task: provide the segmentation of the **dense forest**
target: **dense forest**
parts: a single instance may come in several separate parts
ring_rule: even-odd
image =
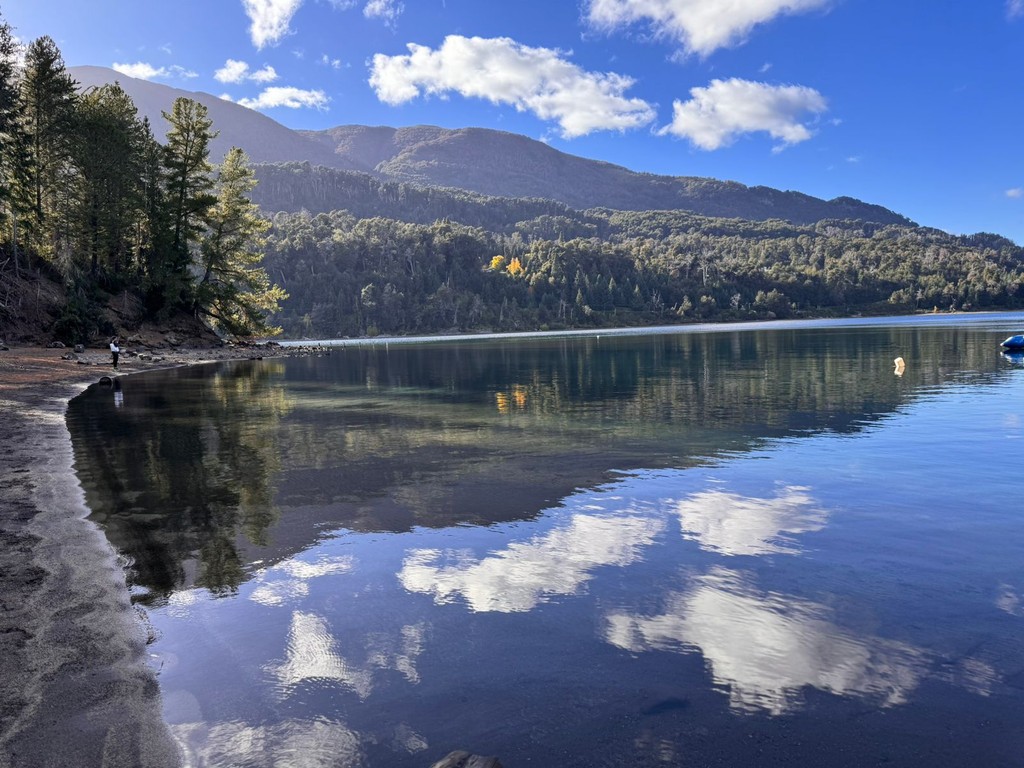
[[[958,236],[920,227],[877,206],[851,206],[850,211],[882,213],[879,219],[822,219],[810,223],[711,217],[684,211],[576,210],[563,203],[537,198],[493,197],[471,192],[382,180],[370,174],[294,163],[250,167],[242,150],[233,149],[214,167],[208,149],[217,133],[202,103],[179,97],[163,115],[170,128],[161,142],[118,83],[79,90],[52,39],[40,38],[23,47],[0,19],[0,331],[25,308],[27,277],[56,281],[63,287],[59,313],[40,333],[67,342],[87,341],[148,319],[188,315],[225,336],[269,335],[281,329],[290,337],[322,338],[364,335],[602,327],[815,316],[1024,307],[1024,250],[997,234]]]
[[[498,331],[640,325],[662,323],[1024,307],[1024,249],[997,235],[983,234],[961,237],[922,227],[854,221],[823,220],[811,225],[703,217],[680,211],[627,212],[596,209],[580,212],[557,203],[532,199],[492,198],[456,190],[423,189],[348,172],[315,170],[320,186],[300,182],[310,169],[299,166],[258,166],[263,206],[287,204],[302,211],[275,213],[267,244],[266,269],[292,295],[275,319],[289,334],[311,338],[488,329]],[[319,198],[344,202],[347,211],[328,211]],[[300,180],[289,190],[288,176]]]
[[[265,318],[285,295],[261,269],[263,234],[269,225],[248,197],[255,180],[244,153],[234,148],[215,170],[209,159],[209,143],[215,132],[202,104],[181,98],[164,115],[170,127],[163,143],[157,141],[147,120],[138,118],[134,103],[116,83],[79,92],[54,41],[44,36],[22,47],[8,24],[0,22],[0,321],[8,321],[23,311],[25,277],[57,281],[63,289],[63,305],[51,329],[43,329],[62,341],[78,342],[119,331],[124,324],[103,311],[116,295],[119,306],[141,305],[134,317],[167,317],[184,313],[227,335],[247,335],[272,332]]]

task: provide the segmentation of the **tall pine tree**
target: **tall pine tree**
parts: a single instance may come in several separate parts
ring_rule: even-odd
[[[148,132],[137,116],[136,106],[117,83],[90,90],[80,100],[75,158],[79,179],[77,238],[79,252],[87,256],[92,274],[96,276],[102,266],[107,276],[118,276],[135,264],[138,248],[138,221],[144,211],[143,169]]]
[[[75,83],[67,71],[60,52],[53,40],[45,36],[30,43],[26,51],[21,89],[30,160],[29,171],[30,215],[36,251],[52,258],[61,256],[60,265],[65,272],[73,271],[69,251],[71,197],[74,187],[72,155],[72,145],[75,133],[75,110],[77,98]]]
[[[9,24],[0,21],[0,249],[9,244],[9,250],[16,273],[20,271],[20,250],[18,232],[19,217],[24,216],[29,205],[26,197],[28,160],[27,137],[24,130],[22,104],[18,76],[17,62],[21,49]]]
[[[267,315],[278,310],[279,303],[288,296],[279,286],[272,285],[266,270],[259,265],[263,258],[264,235],[271,223],[260,215],[258,208],[248,197],[256,182],[245,153],[240,148],[231,148],[219,170],[216,183],[217,201],[208,212],[208,229],[201,243],[199,268],[200,275],[196,290],[195,309],[219,330],[235,336],[272,335],[280,332],[280,328],[271,328],[267,322]]]
[[[192,259],[192,251],[205,229],[209,210],[217,200],[213,193],[212,167],[208,159],[210,142],[218,133],[211,131],[212,121],[208,118],[206,106],[186,98],[177,98],[170,113],[164,112],[163,116],[170,123],[164,155],[166,201],[170,236],[169,252],[158,267],[156,282],[162,290],[165,306],[185,307],[191,302],[189,269]]]

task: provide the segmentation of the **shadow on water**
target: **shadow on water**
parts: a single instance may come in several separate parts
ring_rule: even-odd
[[[185,368],[124,379],[115,398],[109,388],[94,387],[71,403],[68,414],[78,471],[93,516],[128,562],[139,601],[159,600],[177,589],[200,585],[217,594],[235,591],[258,565],[281,560],[340,530],[391,532],[528,520],[576,490],[604,483],[618,471],[691,467],[755,449],[771,438],[864,430],[926,392],[958,380],[990,381],[1004,374],[1007,366],[970,328],[876,327],[514,341],[338,348],[327,356]],[[893,359],[900,355],[909,362],[901,377],[894,374]]]

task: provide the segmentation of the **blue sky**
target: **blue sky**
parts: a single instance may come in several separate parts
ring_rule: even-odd
[[[652,173],[705,176],[795,190],[826,198],[848,195],[892,208],[920,223],[957,233],[992,231],[1024,244],[1024,0],[516,0],[176,0],[0,0],[0,12],[24,42],[47,33],[57,41],[68,65],[102,65],[185,89],[219,94],[255,107],[290,127],[318,129],[344,124],[482,126],[526,134],[564,151]]]

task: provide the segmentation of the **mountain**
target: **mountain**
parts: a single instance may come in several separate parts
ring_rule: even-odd
[[[675,177],[634,172],[621,166],[567,154],[524,136],[489,129],[471,128],[453,130],[429,126],[402,128],[342,126],[324,131],[306,131],[302,133],[329,148],[349,167],[370,172],[384,179],[426,186],[454,187],[494,196],[541,198],[559,201],[577,209],[600,207],[621,210],[685,210],[707,216],[743,218],[753,220],[785,219],[801,225],[825,219],[854,219],[886,224],[913,224],[909,219],[882,207],[843,196],[827,201],[800,193],[698,177]]]
[[[554,200],[576,209],[603,208],[622,210],[685,210],[705,216],[757,220],[781,219],[805,225],[826,219],[855,220],[885,224],[914,225],[910,220],[886,208],[843,196],[827,201],[801,193],[699,177],[680,177],[638,173],[621,166],[567,154],[524,136],[483,128],[446,129],[427,125],[401,128],[348,125],[321,131],[294,131],[257,112],[208,94],[186,91],[130,77],[101,67],[72,67],[70,72],[84,89],[117,80],[154,127],[154,133],[161,139],[167,128],[160,111],[169,111],[175,98],[185,96],[206,105],[220,135],[212,144],[211,155],[217,161],[232,146],[241,146],[255,163],[306,162],[335,169],[360,171],[385,182],[402,182],[422,187],[450,187],[492,196]]]
[[[218,163],[232,146],[242,147],[254,163],[272,163],[292,161],[299,159],[336,168],[352,168],[319,142],[310,139],[258,112],[209,94],[178,89],[165,85],[131,77],[107,68],[91,66],[68,67],[71,77],[78,82],[81,91],[117,81],[138,108],[139,116],[148,118],[155,136],[162,142],[169,127],[161,112],[170,112],[174,100],[179,97],[190,98],[206,106],[214,129],[220,133],[211,143],[210,158]]]

